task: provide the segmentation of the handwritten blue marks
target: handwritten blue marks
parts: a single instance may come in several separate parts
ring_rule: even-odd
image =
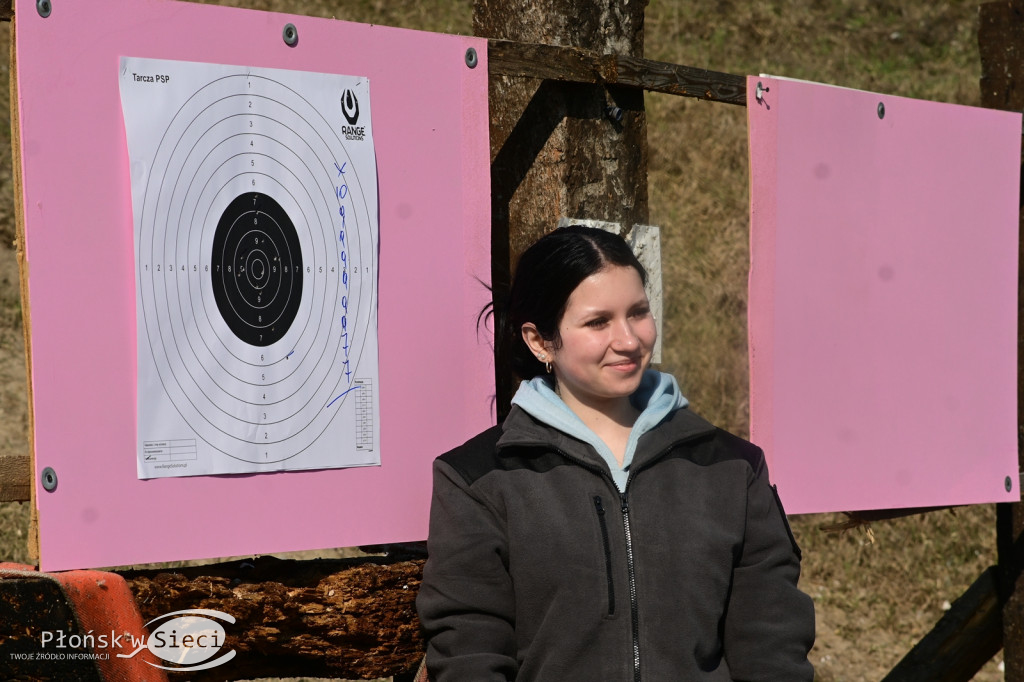
[[[340,185],[335,188],[339,200],[343,202],[348,195],[349,189],[347,182],[343,181]],[[346,225],[346,212],[344,203],[340,203],[339,208],[339,214],[342,220],[342,236]],[[347,167],[347,162],[343,162],[340,167],[336,161],[334,164],[338,172],[338,177],[343,177]]]
[[[295,352],[294,348],[292,351],[291,351],[287,354],[285,360],[290,359],[290,358]]]
[[[349,357],[351,344],[349,339],[348,320],[348,305],[349,301],[347,293],[349,289],[348,256],[346,238],[346,200],[350,198],[350,189],[345,178],[347,167],[347,162],[340,164],[335,160],[334,165],[338,172],[335,187],[335,193],[339,203],[339,215],[341,219],[341,224],[338,234],[341,282],[347,295],[342,295],[340,322],[343,344],[345,376],[350,386],[352,382],[352,374]]]
[[[347,394],[355,390],[362,388],[362,385],[356,385],[346,390],[337,396],[333,399],[326,405],[325,409],[330,407],[332,405],[338,400]]]

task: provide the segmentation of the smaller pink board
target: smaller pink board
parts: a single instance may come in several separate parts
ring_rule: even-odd
[[[956,505],[1019,500],[1016,387],[1018,211],[1022,122],[1020,114],[914,100],[785,79],[749,77],[747,85],[751,166],[751,264],[749,313],[752,439],[766,449],[772,476],[790,513]]]

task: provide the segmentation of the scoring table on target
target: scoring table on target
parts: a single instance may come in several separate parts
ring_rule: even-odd
[[[130,159],[136,246],[139,474],[142,478],[379,464],[379,400],[372,388],[378,377],[376,313],[377,193],[368,80],[352,76],[132,58],[121,58],[121,94]],[[147,443],[195,439],[196,457],[171,464],[147,452]],[[138,75],[158,74],[161,78],[139,80]]]

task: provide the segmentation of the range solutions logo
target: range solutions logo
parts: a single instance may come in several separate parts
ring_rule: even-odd
[[[351,89],[345,89],[341,96],[341,112],[347,124],[341,126],[342,133],[345,139],[349,141],[362,141],[365,137],[365,126],[357,126],[360,114],[358,95]]]
[[[342,113],[350,125],[355,125],[359,117],[359,104],[358,99],[354,92],[350,89],[346,89],[343,93],[341,99]]]
[[[150,635],[141,638],[129,632],[71,634],[61,631],[43,631],[40,640],[41,650],[34,652],[11,652],[12,661],[110,660],[113,653],[116,658],[130,659],[147,650],[161,662],[153,662],[148,655],[139,659],[153,667],[172,672],[189,672],[209,669],[226,663],[235,657],[236,650],[221,651],[226,643],[226,633],[221,621],[231,624],[236,622],[234,617],[224,612],[207,609],[190,609],[161,615],[145,624]]]

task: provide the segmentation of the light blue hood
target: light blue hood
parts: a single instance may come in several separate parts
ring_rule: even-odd
[[[653,428],[672,412],[688,405],[688,401],[681,393],[677,382],[672,375],[653,370],[646,370],[637,390],[629,399],[641,413],[632,427],[621,467],[608,447],[562,400],[555,391],[553,378],[542,375],[521,383],[512,403],[518,406],[534,418],[575,438],[591,445],[607,464],[619,492],[624,492],[631,464],[638,440],[646,432]]]

